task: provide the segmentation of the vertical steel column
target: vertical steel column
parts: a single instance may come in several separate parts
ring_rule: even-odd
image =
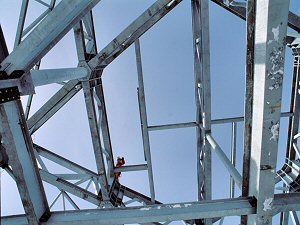
[[[138,90],[139,108],[140,110],[141,124],[143,141],[145,156],[147,162],[148,168],[148,174],[150,190],[151,197],[151,201],[155,203],[155,197],[154,184],[153,177],[152,164],[150,148],[149,137],[147,118],[146,108],[145,97],[144,88],[143,75],[141,58],[140,45],[139,39],[138,38],[135,42],[136,63],[137,63],[138,85],[139,86]]]
[[[97,54],[97,46],[94,27],[93,14],[91,10],[90,12],[86,14],[87,15],[83,18],[83,22],[86,29],[87,34],[89,39],[87,43],[86,48],[88,53],[94,56]]]
[[[90,84],[90,81],[84,81],[82,83],[84,94],[86,105],[91,134],[93,145],[95,156],[95,158],[97,166],[98,174],[100,177],[101,191],[102,197],[105,201],[109,200],[108,188],[108,184],[104,162],[102,149],[100,137],[95,108],[94,98],[93,96],[94,92],[93,89]]]
[[[75,41],[77,53],[77,55],[79,63],[87,61],[86,60],[85,54],[86,52],[85,41],[84,37],[84,33],[83,28],[82,21],[79,21],[73,28]]]
[[[102,81],[101,78],[98,82],[97,86],[95,88],[96,95],[99,99],[102,105],[98,105],[99,112],[101,121],[99,121],[100,125],[99,124],[102,134],[104,147],[107,152],[108,152],[109,156],[107,159],[109,174],[108,174],[110,178],[114,178],[114,161],[112,147],[111,142],[107,115],[105,101]]]
[[[255,24],[256,4],[256,0],[248,0],[247,3],[246,15],[247,29],[247,39],[246,62],[246,73],[245,96],[244,121],[244,144],[243,167],[243,171],[242,196],[248,196],[249,192],[249,183],[250,169],[251,147],[252,123],[252,109],[253,97],[254,63],[254,56],[255,34]],[[241,225],[247,225],[247,216],[241,216]]]
[[[98,123],[99,121],[99,127],[102,134],[103,139],[103,143],[105,150],[109,153],[109,157],[106,157],[108,165],[108,174],[110,178],[114,178],[114,162],[112,149],[109,130],[106,110],[102,82],[100,77],[101,77],[103,70],[96,71],[94,75],[99,78],[95,87],[96,96],[99,100],[98,107],[100,117]],[[92,41],[93,43],[91,48],[88,50],[85,41],[83,25],[81,20],[74,28],[74,33],[77,52],[79,63],[81,63],[89,60],[90,55],[97,54],[97,50],[95,33],[93,24],[93,20],[92,11],[91,11],[83,18],[85,26],[88,33],[88,35],[92,37]],[[101,122],[100,120],[101,117]]]
[[[285,41],[287,29],[287,24],[289,8],[289,0],[284,1],[280,0],[265,0],[256,2],[255,25],[254,67],[253,104],[253,110],[251,144],[250,179],[249,180],[249,195],[257,197],[257,214],[248,217],[248,224],[265,225],[272,224],[272,213],[275,181],[274,181],[277,158],[281,104],[285,49]]]
[[[0,131],[3,138],[3,145],[6,150],[9,160],[9,165],[11,166],[17,185],[28,221],[29,224],[38,225],[39,222],[46,221],[50,215],[50,212],[46,197],[40,176],[33,150],[31,138],[30,138],[23,111],[22,105],[20,100],[9,102],[0,105]]]
[[[232,125],[232,132],[231,149],[231,162],[235,168],[236,164],[236,142],[237,126],[236,122],[233,122]],[[234,180],[232,176],[230,176],[230,198],[234,198],[235,184]]]
[[[196,122],[200,125],[196,128],[197,142],[197,169],[198,191],[198,200],[211,200],[211,147],[206,138],[206,134],[211,134],[211,103],[210,70],[210,57],[209,22],[209,9],[208,0],[192,0],[192,21],[193,37],[194,59],[195,92],[196,106]],[[213,224],[211,219],[205,219],[205,225]]]

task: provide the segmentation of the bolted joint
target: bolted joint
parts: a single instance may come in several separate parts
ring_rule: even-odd
[[[82,61],[78,63],[78,67],[81,67],[86,69],[87,71],[87,76],[79,79],[80,81],[84,81],[89,80],[91,76],[93,71],[92,70],[88,64],[87,62],[83,61]]]

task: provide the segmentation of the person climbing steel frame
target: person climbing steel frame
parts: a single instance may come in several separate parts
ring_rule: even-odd
[[[125,164],[125,160],[124,157],[118,157],[117,160],[116,166],[115,167],[117,168],[122,166]],[[121,172],[117,172],[116,171],[115,176],[118,181],[120,176],[121,178]]]

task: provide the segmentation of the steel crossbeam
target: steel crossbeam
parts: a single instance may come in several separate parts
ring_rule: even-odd
[[[140,223],[172,221],[186,219],[186,220],[194,218],[207,218],[229,216],[252,215],[256,213],[255,199],[250,197],[244,198],[225,199],[197,202],[189,202],[148,206],[124,208],[104,209],[85,210],[64,212],[54,212],[49,220],[45,225],[78,224],[95,225],[93,224],[101,225],[103,224]],[[274,201],[272,213],[274,215],[281,211],[300,210],[300,206],[298,203],[300,199],[299,193],[295,194],[278,194],[274,196]],[[23,215],[2,217],[1,221],[3,225],[27,225],[26,219]]]
[[[30,73],[32,81],[32,83],[35,87],[54,83],[58,83],[71,80],[80,79],[84,78],[88,76],[88,70],[83,67],[79,67],[77,68],[73,68],[55,69],[35,70],[31,70]],[[0,84],[0,89],[8,88],[12,87],[19,86],[21,87],[22,83],[21,85],[22,80],[18,79],[11,79],[7,80],[3,80]]]

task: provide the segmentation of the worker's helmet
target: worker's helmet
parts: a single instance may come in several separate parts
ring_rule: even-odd
[[[118,156],[117,159],[118,162],[122,162],[125,163],[125,161],[124,157],[122,157]]]

